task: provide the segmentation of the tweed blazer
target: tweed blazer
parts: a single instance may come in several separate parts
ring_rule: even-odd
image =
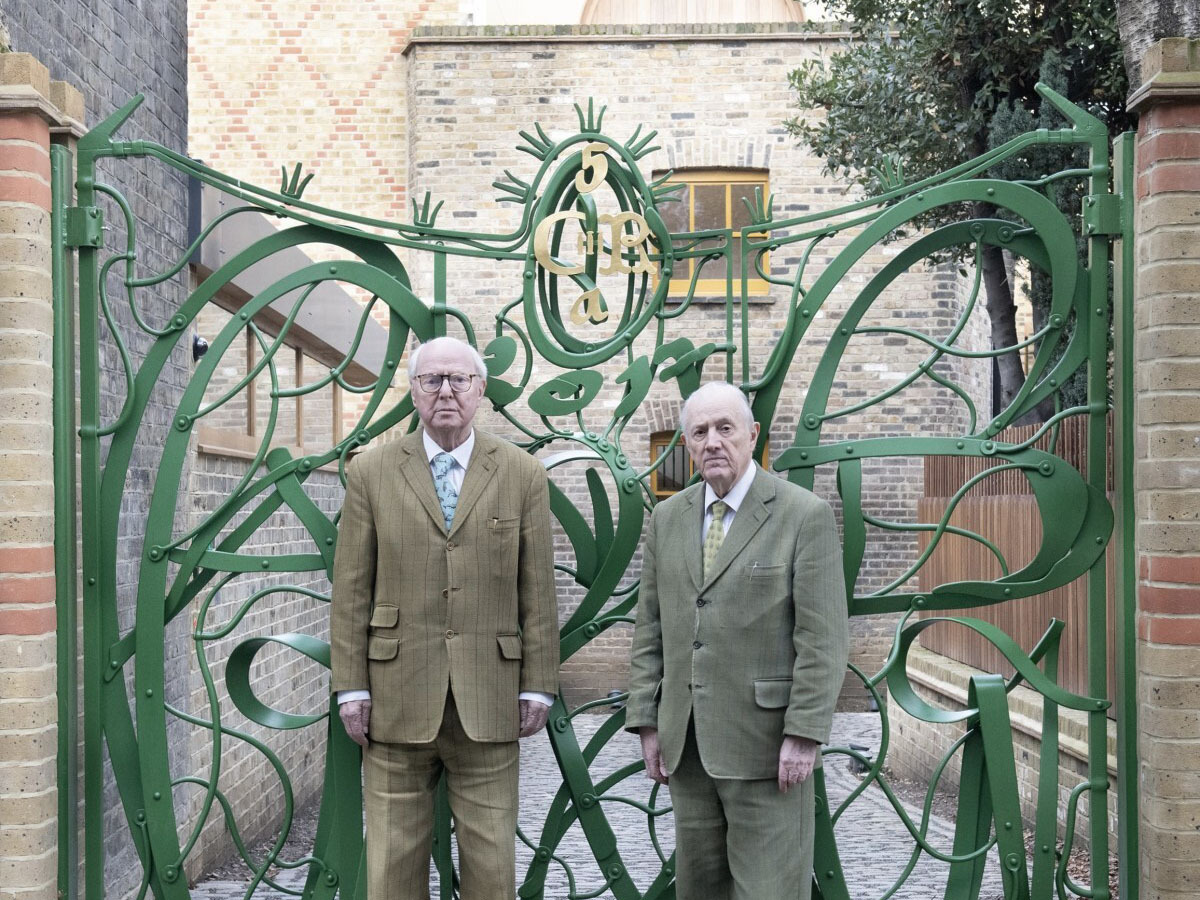
[[[509,443],[475,429],[476,439],[449,533],[445,528],[420,430],[362,454],[350,463],[334,565],[331,623],[332,690],[369,689],[373,700],[369,730],[372,741],[425,743],[436,738],[450,689],[467,735],[480,742],[516,741],[519,729],[519,691],[557,693],[559,646],[547,475],[539,461]]]
[[[759,470],[722,544],[711,571],[701,576],[705,484],[699,482],[659,504],[653,511],[647,533],[633,647],[626,728],[656,727],[669,773],[680,763],[690,717],[704,769],[713,777],[739,779],[776,778],[780,746],[786,734],[827,742],[848,655],[847,603],[836,524],[830,505],[807,490]]]

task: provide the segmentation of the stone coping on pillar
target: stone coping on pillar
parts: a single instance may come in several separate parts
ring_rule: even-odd
[[[853,38],[850,24],[842,22],[799,23],[756,23],[726,23],[547,25],[422,26],[413,30],[402,52],[407,55],[415,45],[443,43],[507,43],[666,42],[678,41],[697,42],[718,42],[756,40],[826,41]]]
[[[29,53],[0,53],[0,112],[15,111],[35,111],[48,122],[52,134],[79,138],[87,131],[84,121],[84,100],[81,92],[66,82],[51,80],[48,68]]]
[[[1165,101],[1178,102],[1190,99],[1200,100],[1200,39],[1178,38],[1168,38],[1158,42],[1148,49],[1143,61],[1141,70],[1145,78],[1145,82],[1131,94],[1127,102],[1128,110],[1139,113],[1155,103]]]

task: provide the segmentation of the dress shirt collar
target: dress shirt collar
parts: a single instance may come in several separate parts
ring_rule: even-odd
[[[743,502],[757,474],[757,464],[752,462],[743,474],[724,497],[718,497],[712,487],[706,483],[705,490],[705,510],[706,514],[710,511],[712,503],[718,500],[723,500],[729,509],[729,513],[735,513]]]
[[[438,445],[429,435],[427,431],[422,430],[423,445],[430,464],[439,453],[449,452],[459,466],[465,471],[468,466],[473,450],[475,442],[475,434],[473,428],[465,441],[453,450],[447,451]]]

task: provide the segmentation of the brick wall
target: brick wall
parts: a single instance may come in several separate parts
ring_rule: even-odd
[[[0,883],[5,900],[47,900],[57,895],[58,791],[57,781],[56,586],[54,571],[54,508],[52,440],[52,367],[53,320],[51,275],[50,178],[51,127],[70,135],[72,121],[82,116],[82,97],[63,82],[52,82],[48,70],[29,54],[0,53],[0,475],[3,524],[0,528]]]
[[[408,117],[400,54],[411,31],[417,25],[453,24],[459,21],[459,0],[429,0],[399,3],[382,0],[195,0],[187,5],[190,52],[191,154],[225,172],[264,186],[278,186],[281,165],[301,162],[316,175],[304,198],[325,206],[383,219],[409,219],[406,177]]]
[[[295,731],[266,728],[247,720],[231,703],[224,675],[229,655],[237,645],[251,638],[301,632],[328,641],[328,603],[283,588],[300,587],[328,596],[330,587],[323,573],[303,573],[265,578],[254,573],[237,577],[224,586],[208,609],[202,627],[207,634],[222,631],[242,612],[245,616],[223,637],[204,641],[200,652],[189,642],[188,709],[197,717],[210,718],[210,696],[204,681],[201,660],[211,676],[223,724],[262,742],[276,755],[286,774],[297,810],[319,795],[324,775],[325,720]],[[247,742],[225,738],[222,746],[220,787],[230,803],[241,838],[251,847],[278,835],[284,808],[284,787],[268,758]],[[257,654],[250,680],[256,697],[269,706],[288,713],[314,715],[329,709],[328,671],[302,656],[272,643]],[[247,470],[246,461],[204,452],[196,458],[188,485],[192,528],[201,525],[234,490]],[[316,552],[312,537],[288,508],[284,507],[264,522],[240,552],[267,556]],[[215,809],[187,863],[187,874],[194,878],[232,857],[236,851],[223,818]],[[315,471],[304,484],[304,490],[328,517],[341,507],[343,492],[335,472]],[[211,764],[211,730],[189,725],[188,754],[185,764],[188,774],[204,777]],[[203,792],[197,789],[177,796],[179,821],[192,823],[198,813]],[[273,586],[281,587],[243,610],[252,594]],[[199,611],[189,610],[189,620]]]
[[[732,26],[701,26],[685,36],[621,34],[620,25],[602,34],[579,28],[478,29],[468,28],[420,29],[407,50],[409,195],[445,202],[439,225],[503,234],[518,225],[519,209],[498,203],[492,183],[507,169],[527,181],[536,173],[537,160],[515,149],[519,133],[538,121],[555,140],[579,130],[572,103],[607,105],[604,133],[623,138],[641,124],[659,131],[653,143],[663,148],[640,161],[642,172],[693,167],[768,167],[777,216],[833,209],[855,198],[822,174],[820,161],[794,144],[779,123],[790,112],[786,73],[803,59],[833,49],[833,36],[789,31],[782,26],[761,26],[756,34],[735,34]],[[864,412],[827,425],[825,434],[840,437],[962,433],[966,425],[965,406],[925,380]],[[894,247],[877,247],[849,273],[812,326],[793,362],[771,436],[771,456],[792,443],[806,387],[831,331],[857,290],[896,252]],[[861,324],[911,326],[915,318],[929,334],[946,334],[964,305],[965,287],[954,266],[910,273],[895,282]],[[928,350],[917,342],[892,335],[851,341],[836,378],[830,408],[857,403],[907,374]],[[448,281],[449,302],[467,311],[478,333],[490,334],[497,309],[520,294],[520,264],[451,259]],[[562,679],[570,700],[603,693],[624,683],[629,629],[617,629],[565,665]],[[921,460],[863,461],[867,511],[884,518],[911,518],[921,491]],[[917,543],[910,536],[873,529],[857,592],[867,593],[888,584],[911,563]],[[636,467],[647,464],[650,433],[677,422],[678,394],[673,385],[656,384],[641,414],[624,429],[622,446]],[[781,332],[788,291],[776,288],[750,311],[750,374],[756,378]],[[873,617],[854,621],[853,660],[868,671],[878,667],[891,643],[893,618]],[[665,339],[724,340],[724,304],[698,304],[669,326]],[[991,372],[977,361],[957,361],[947,366],[985,412]],[[854,236],[851,231],[823,243],[810,260],[807,285]],[[556,472],[556,479],[582,510],[590,508],[579,468]],[[417,296],[432,296],[432,263],[414,254],[409,263]],[[805,245],[783,247],[771,260],[774,272],[795,271]],[[619,397],[619,360],[605,370],[609,379],[594,408]],[[974,346],[986,346],[986,316],[977,316],[968,334]],[[564,619],[580,600],[579,590],[561,590]],[[835,500],[832,472],[819,475],[818,492]],[[540,360],[532,383],[540,384],[558,372]],[[645,334],[632,345],[634,355],[652,350],[653,334]],[[705,373],[723,372],[723,360],[716,356]],[[504,433],[506,424],[492,420],[490,426]]]
[[[1182,900],[1200,891],[1200,834],[1194,825],[1200,812],[1200,746],[1196,726],[1200,705],[1200,427],[1200,239],[1200,39],[1171,38],[1153,45],[1141,61],[1142,84],[1131,97],[1130,106],[1138,111],[1135,306],[1133,335],[1135,408],[1134,485],[1136,491],[1138,732],[1141,860],[1142,897],[1158,900]]]
[[[187,120],[186,57],[186,1],[176,0],[136,5],[106,0],[47,0],[43,2],[2,1],[0,11],[14,50],[31,53],[48,67],[50,76],[81,87],[89,128],[141,91],[147,99],[126,129],[127,136],[151,139],[178,151],[186,151]],[[104,165],[101,176],[128,199],[137,225],[138,275],[162,271],[177,262],[186,244],[187,183],[177,172],[145,161],[127,160]],[[131,624],[142,530],[166,427],[191,363],[183,341],[166,368],[133,457],[124,501],[117,575],[123,629]],[[105,791],[106,873],[111,897],[137,891],[141,874],[119,799],[110,779]],[[152,326],[160,326],[181,302],[188,288],[184,274],[157,286],[137,291],[139,310]],[[121,363],[107,334],[102,333],[101,413],[105,423],[114,420],[126,395]],[[127,303],[114,303],[116,321],[137,365],[150,342],[135,326]],[[106,247],[121,252],[126,239],[120,210],[105,201]],[[170,656],[167,683],[173,689],[186,683],[186,657],[180,653]],[[186,623],[175,622],[168,634],[183,641],[187,633]],[[116,274],[108,287],[115,298],[123,295]],[[172,752],[184,755],[180,742],[171,740]],[[178,703],[185,696],[182,690],[167,700]]]

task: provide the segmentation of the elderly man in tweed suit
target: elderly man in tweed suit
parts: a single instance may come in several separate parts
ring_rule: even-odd
[[[828,736],[848,653],[847,611],[839,542],[831,506],[808,491],[764,472],[751,459],[759,430],[743,393],[732,385],[720,382],[701,386],[685,403],[681,418],[684,441],[702,480],[654,508],[645,543],[626,727],[639,733],[648,776],[669,786],[676,820],[677,900],[808,900],[811,888],[814,800],[811,773]]]
[[[332,684],[346,731],[364,750],[368,896],[373,900],[428,900],[435,785],[445,772],[459,848],[462,900],[502,900],[515,897],[515,838],[518,792],[518,739],[543,728],[557,685],[559,650],[547,475],[538,461],[511,444],[474,429],[471,423],[483,394],[486,369],[476,350],[459,340],[440,337],[413,351],[409,364],[411,392],[422,429],[360,455],[349,467],[334,568],[332,614]]]

